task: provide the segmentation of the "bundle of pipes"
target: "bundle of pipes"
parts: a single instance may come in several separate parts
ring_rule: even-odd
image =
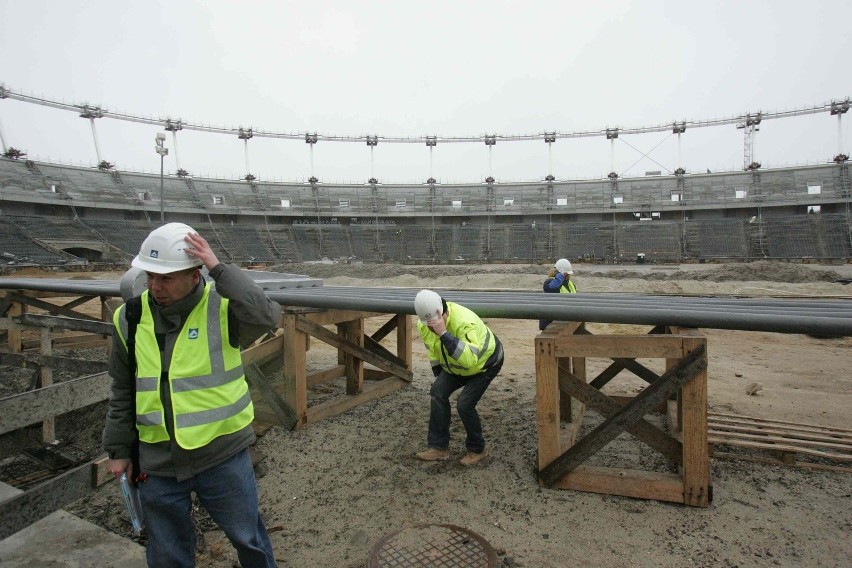
[[[459,303],[471,309],[482,317],[652,325],[808,334],[822,336],[852,336],[852,301],[846,299],[706,297],[637,295],[608,293],[550,294],[523,291],[509,292],[443,290],[435,288],[446,300]],[[270,298],[283,305],[324,309],[345,309],[383,313],[414,314],[413,301],[418,289],[408,288],[345,287],[323,286],[317,281],[301,281],[297,279],[277,285],[270,280],[268,286],[263,286]],[[122,295],[119,282],[110,280],[64,280],[0,278],[0,289],[28,290],[117,297]]]
[[[852,301],[832,299],[739,298],[635,295],[604,293],[546,294],[539,292],[498,292],[446,290],[434,289],[446,299],[466,306],[482,317],[654,325],[659,325],[836,336],[852,335]],[[324,287],[319,289],[293,289],[268,292],[269,297],[283,305],[414,314],[413,300],[417,290],[399,288]]]

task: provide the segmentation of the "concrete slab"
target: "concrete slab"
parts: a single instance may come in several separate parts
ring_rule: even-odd
[[[97,566],[107,568],[145,568],[147,564],[145,558],[145,548],[137,543],[106,530],[65,511],[59,510],[0,542],[0,566],[5,568],[89,568]],[[0,483],[0,501],[21,492],[6,484]]]

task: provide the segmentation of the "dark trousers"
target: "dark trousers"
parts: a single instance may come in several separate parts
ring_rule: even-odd
[[[467,377],[450,374],[443,370],[439,373],[430,389],[431,405],[427,443],[429,447],[441,449],[449,448],[451,412],[449,397],[455,390],[462,389],[456,404],[458,413],[466,431],[466,449],[470,452],[481,453],[485,448],[485,440],[482,433],[482,428],[476,405],[502,366],[502,359],[496,365],[481,373]]]

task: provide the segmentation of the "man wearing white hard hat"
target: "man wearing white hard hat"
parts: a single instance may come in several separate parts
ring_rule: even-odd
[[[236,265],[220,263],[206,239],[183,223],[170,223],[151,231],[131,265],[147,272],[147,290],[118,308],[114,316],[114,329],[109,366],[112,390],[103,437],[110,472],[120,478],[123,474],[137,483],[148,540],[146,554],[149,567],[195,566],[195,530],[191,514],[193,492],[234,545],[242,567],[272,567],[276,565],[271,543],[258,509],[257,486],[247,448],[254,442],[252,403],[239,352],[276,326],[280,317],[280,306],[268,299],[263,290]],[[216,288],[206,281],[198,268],[205,265]]]
[[[564,258],[560,258],[550,270],[548,274],[548,278],[543,282],[543,291],[546,293],[566,293],[575,294],[577,291],[571,276],[574,273],[570,261]],[[539,329],[544,330],[551,322],[551,320],[539,320]]]
[[[476,405],[502,367],[504,358],[502,345],[498,339],[474,312],[458,304],[444,300],[439,294],[430,290],[422,290],[415,296],[415,311],[418,318],[417,327],[427,349],[435,380],[430,390],[431,404],[426,450],[416,453],[415,458],[425,461],[439,461],[448,459],[449,453],[451,410],[449,398],[454,391],[462,389],[457,401],[457,410],[466,432],[465,446],[467,453],[459,462],[466,467],[480,462],[488,456]]]

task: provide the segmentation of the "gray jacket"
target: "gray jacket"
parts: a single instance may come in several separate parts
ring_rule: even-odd
[[[232,342],[237,341],[240,347],[246,347],[278,325],[281,309],[278,304],[268,299],[264,291],[245,273],[235,265],[221,263],[208,272],[216,285],[212,292],[229,299],[229,328]],[[237,432],[218,437],[205,446],[194,450],[185,450],[172,440],[153,444],[140,443],[140,469],[147,474],[175,477],[179,480],[187,479],[226,460],[254,442],[255,436],[251,425]],[[108,372],[112,380],[112,389],[103,436],[103,447],[113,459],[130,458],[132,445],[136,437],[135,426],[135,404],[132,398],[132,377],[130,373],[127,349],[118,332],[114,329]],[[183,299],[167,307],[161,307],[148,297],[155,324],[155,333],[164,335],[165,343],[161,353],[163,369],[168,369],[174,345],[186,318],[201,298],[205,283],[203,277],[196,287]],[[161,390],[167,427],[173,439],[171,403],[168,388]],[[124,305],[119,316],[126,323]]]

